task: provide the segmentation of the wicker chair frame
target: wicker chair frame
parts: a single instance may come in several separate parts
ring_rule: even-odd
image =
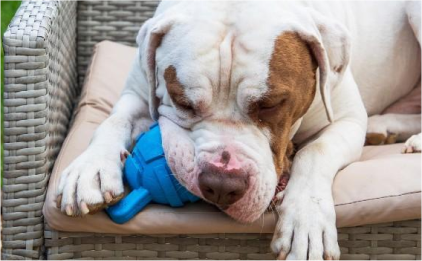
[[[2,259],[199,259],[273,259],[269,246],[272,234],[218,234],[196,235],[128,235],[60,232],[53,230],[44,223],[42,212],[48,182],[52,167],[71,123],[72,111],[79,94],[94,46],[98,41],[109,40],[135,46],[135,37],[142,23],[153,15],[158,1],[141,2],[137,1],[34,1],[24,1],[2,38],[5,53],[4,72],[5,81],[4,102],[4,185],[2,191]],[[421,220],[414,220],[339,229],[339,241],[343,259],[420,259]]]

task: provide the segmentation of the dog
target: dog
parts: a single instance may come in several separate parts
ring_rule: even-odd
[[[335,223],[336,219],[331,188],[333,180],[338,170],[359,159],[367,132],[385,138],[394,133],[399,141],[412,137],[405,145],[404,152],[420,152],[420,114],[380,114],[388,107],[420,85],[420,2],[332,2],[308,1],[183,2],[163,1],[159,6],[154,16],[144,24],[137,35],[138,51],[124,90],[111,115],[98,128],[89,146],[62,174],[58,189],[57,202],[62,211],[70,216],[92,213],[118,200],[123,193],[122,162],[134,139],[154,121],[158,121],[161,129],[164,150],[169,165],[178,181],[194,194],[215,205],[237,221],[246,223],[256,221],[264,212],[273,198],[281,173],[290,172],[290,180],[285,190],[278,195],[280,201],[275,208],[279,216],[271,246],[279,259],[338,259],[340,254]],[[289,159],[292,142],[299,146],[290,168]]]

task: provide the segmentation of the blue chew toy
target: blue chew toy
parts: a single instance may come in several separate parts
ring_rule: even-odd
[[[187,202],[194,202],[200,199],[192,194],[176,180],[166,162],[164,155],[160,130],[159,125],[156,123],[150,127],[150,130],[140,135],[137,140],[131,155],[126,159],[124,170],[124,179],[129,185],[132,191],[116,204],[107,208],[106,211],[113,221],[120,224],[124,223],[131,219],[147,205],[152,201],[156,203],[165,204],[175,207],[181,207]]]

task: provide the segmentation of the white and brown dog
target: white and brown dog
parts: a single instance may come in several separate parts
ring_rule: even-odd
[[[331,188],[334,177],[339,169],[359,158],[365,139],[369,114],[369,131],[385,137],[392,133],[397,134],[400,141],[420,132],[420,106],[418,114],[408,115],[387,114],[379,116],[385,109],[420,85],[421,68],[420,45],[420,2],[316,2],[284,1],[207,2],[199,1],[177,2],[161,2],[154,16],[143,25],[137,37],[139,50],[125,88],[110,117],[101,124],[87,150],[63,172],[58,191],[58,204],[67,215],[84,215],[118,199],[123,192],[121,155],[129,149],[134,138],[147,129],[153,120],[158,120],[162,131],[163,144],[168,162],[177,179],[193,193],[218,206],[231,217],[241,222],[252,222],[258,219],[268,207],[274,195],[279,177],[290,165],[288,158],[292,151],[291,140],[300,146],[291,165],[289,185],[280,197],[284,198],[276,207],[279,217],[271,248],[280,258],[313,259],[339,259],[334,207]],[[407,152],[420,150],[420,137],[415,136],[408,143]]]

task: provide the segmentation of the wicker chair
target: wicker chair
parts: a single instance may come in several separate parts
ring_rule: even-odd
[[[2,39],[5,52],[4,73],[5,80],[4,103],[4,183],[2,193],[2,259],[69,259],[73,258],[92,259],[207,259],[272,259],[269,248],[271,234],[218,234],[196,235],[138,235],[126,236],[106,234],[58,232],[50,229],[43,221],[42,209],[51,170],[70,123],[73,105],[77,100],[94,44],[106,39],[134,46],[135,35],[144,21],[153,15],[158,2],[122,1],[104,2],[31,1],[23,3]],[[420,259],[420,220],[416,220],[339,229],[339,238],[343,259]]]

